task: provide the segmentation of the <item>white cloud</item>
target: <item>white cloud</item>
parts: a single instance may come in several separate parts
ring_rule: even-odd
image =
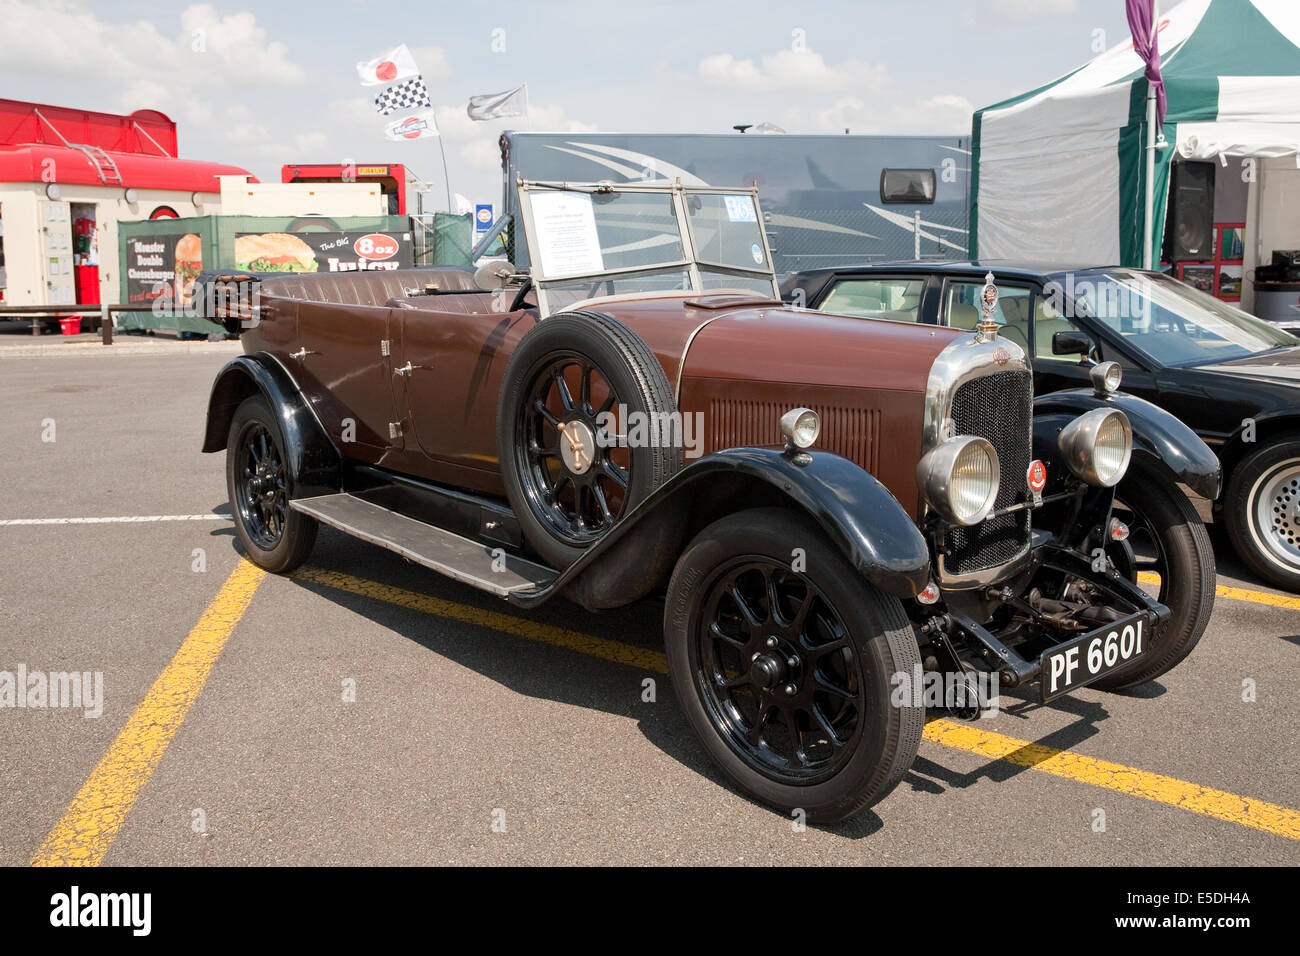
[[[221,16],[210,4],[196,4],[183,9],[177,34],[167,37],[153,22],[111,23],[100,19],[81,3],[56,0],[40,3],[29,0],[0,0],[0,23],[4,24],[5,42],[0,45],[0,69],[76,77],[86,88],[114,91],[113,99],[122,109],[155,108],[192,120],[186,113],[189,106],[201,98],[228,99],[240,92],[301,83],[307,77],[303,68],[291,60],[286,44],[269,39],[266,30],[258,25],[253,14],[245,12]],[[32,37],[34,42],[12,43],[14,37]]]
[[[718,54],[701,59],[698,71],[702,81],[714,86],[753,91],[793,90],[831,92],[881,88],[888,83],[888,74],[884,67],[853,59],[834,65],[828,65],[821,55],[810,50],[796,51],[786,49],[762,58],[758,65],[751,59],[738,60],[730,54]]]
[[[1000,21],[1021,21],[1076,12],[1078,8],[1077,0],[987,0],[986,10],[989,15]]]
[[[792,108],[781,114],[781,125],[791,132],[810,133],[839,133],[847,129],[856,134],[969,134],[974,107],[966,98],[956,95],[945,94],[917,100],[867,102],[860,97],[846,96],[812,110]]]

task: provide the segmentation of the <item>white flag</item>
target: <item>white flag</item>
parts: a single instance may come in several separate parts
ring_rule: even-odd
[[[356,66],[361,84],[365,86],[384,85],[413,76],[419,72],[414,59],[404,43],[386,54],[366,62],[358,62]]]
[[[438,135],[433,109],[424,109],[401,114],[394,120],[385,125],[384,132],[387,139],[396,141],[413,140]]]
[[[513,90],[501,93],[471,96],[467,108],[467,114],[471,120],[482,121],[527,114],[527,100],[526,83]]]

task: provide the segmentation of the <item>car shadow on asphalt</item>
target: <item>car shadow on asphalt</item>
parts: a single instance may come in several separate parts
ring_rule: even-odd
[[[780,817],[780,813],[750,800],[726,780],[702,748],[684,719],[668,676],[533,641],[521,636],[444,618],[447,628],[491,632],[482,639],[465,640],[430,626],[431,614],[299,578],[289,578],[295,585],[353,613],[368,618],[432,652],[523,696],[590,709],[633,720],[646,741],[677,763],[732,795]],[[662,599],[649,598],[626,608],[592,614],[563,599],[532,610],[515,607],[410,563],[382,549],[359,545],[351,538],[323,527],[308,566],[351,576],[443,600],[597,636],[648,650],[661,651]],[[855,840],[873,835],[886,824],[874,810],[868,810],[834,827],[807,823],[808,828]],[[647,705],[641,698],[645,676],[656,678],[656,703]]]

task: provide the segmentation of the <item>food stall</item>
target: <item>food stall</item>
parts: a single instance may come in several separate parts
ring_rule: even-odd
[[[220,210],[219,175],[249,175],[235,166],[178,158],[176,124],[154,109],[118,114],[0,99],[0,306],[49,306],[115,302],[122,277],[119,259],[119,223],[203,216]]]

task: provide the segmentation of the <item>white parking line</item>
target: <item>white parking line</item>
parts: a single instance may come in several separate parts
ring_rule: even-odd
[[[233,519],[230,515],[209,513],[207,514],[177,515],[148,515],[126,516],[92,517],[0,519],[0,526],[33,525],[101,524],[106,523],[142,523],[168,521],[195,521],[212,520],[229,521]]]

